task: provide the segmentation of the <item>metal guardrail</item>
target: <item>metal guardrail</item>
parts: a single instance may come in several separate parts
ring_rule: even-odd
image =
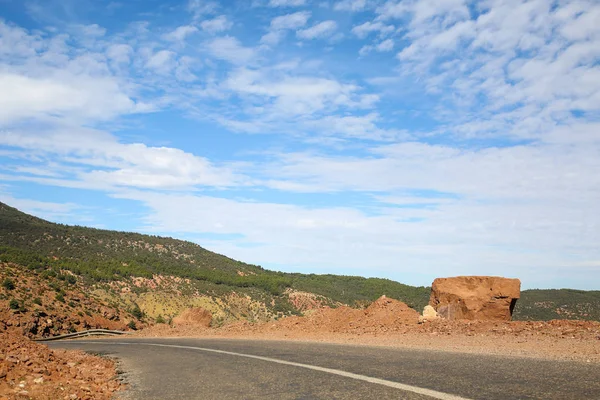
[[[85,337],[95,335],[123,335],[130,334],[130,332],[102,329],[93,329],[84,331],[65,334],[46,338],[34,339],[34,341],[39,342],[58,340],[65,339],[70,339],[74,338]]]

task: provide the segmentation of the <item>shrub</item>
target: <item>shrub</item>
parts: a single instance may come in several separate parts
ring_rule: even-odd
[[[42,305],[42,301],[41,298],[37,297],[34,300],[33,298],[33,303],[41,306]]]
[[[161,315],[160,315],[156,318],[155,322],[158,324],[165,324],[166,322],[163,316]]]
[[[2,287],[6,289],[7,290],[11,290],[15,289],[15,285],[13,281],[11,279],[7,278],[3,281],[2,286]]]
[[[127,325],[128,328],[132,330],[137,330],[137,327],[135,321],[131,320],[133,321],[130,321]]]
[[[64,303],[65,301],[64,297],[62,293],[57,293],[55,297],[56,300]]]
[[[20,304],[18,300],[14,299],[11,299],[9,303],[9,305],[10,309],[17,310],[20,308]]]
[[[135,318],[140,319],[144,316],[143,312],[142,311],[137,303],[134,303],[134,307],[132,308],[131,313]]]

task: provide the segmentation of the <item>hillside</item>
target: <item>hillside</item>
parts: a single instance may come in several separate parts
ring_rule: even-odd
[[[77,277],[78,284],[92,292],[100,299],[120,309],[129,310],[138,306],[151,319],[171,318],[186,308],[201,306],[213,312],[217,324],[242,319],[253,321],[264,321],[287,315],[297,315],[312,308],[345,304],[356,307],[364,307],[382,295],[402,301],[419,311],[428,303],[430,289],[426,287],[415,287],[384,279],[347,276],[288,273],[270,271],[258,266],[237,261],[205,249],[195,243],[169,238],[52,223],[24,213],[0,202],[0,262],[9,262],[42,276],[53,275],[61,277],[69,273]],[[514,320],[585,319],[600,320],[600,292],[564,290],[524,290],[514,312]]]
[[[585,291],[569,289],[547,289],[545,290],[535,289],[523,291],[514,311],[513,320],[541,320],[543,321],[555,319],[575,319],[600,321],[600,291]]]
[[[363,306],[383,295],[403,301],[419,310],[428,302],[429,288],[413,287],[385,279],[344,276],[284,273],[266,270],[258,266],[240,262],[207,250],[196,244],[180,240],[134,233],[111,231],[52,223],[29,215],[0,202],[0,261],[13,263],[37,272],[52,271],[57,275],[66,270],[81,278],[82,282],[105,294],[106,299],[130,308],[136,302],[150,317],[173,316],[186,307],[201,306],[210,309],[224,322],[230,319],[266,320],[285,315],[298,314],[307,309],[324,305],[334,306],[344,304]]]

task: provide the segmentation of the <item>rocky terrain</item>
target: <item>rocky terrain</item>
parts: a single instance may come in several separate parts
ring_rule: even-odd
[[[428,349],[443,351],[454,351],[553,359],[574,360],[588,362],[600,362],[600,322],[563,320],[543,321],[496,321],[474,320],[448,320],[440,318],[419,324],[419,314],[404,303],[383,296],[365,309],[357,309],[346,307],[316,309],[305,316],[288,317],[277,321],[254,323],[244,321],[217,328],[206,327],[206,323],[195,324],[188,320],[185,324],[160,324],[135,334],[146,337],[224,337],[254,339],[317,341]]]
[[[33,342],[12,331],[0,331],[0,399],[35,399],[54,400],[63,399],[67,400],[84,399],[110,400],[114,393],[122,388],[122,384],[117,378],[114,361],[76,351],[50,350],[47,346]]]
[[[126,310],[135,311],[132,306],[120,308],[117,304],[111,303],[94,294],[79,278],[67,272],[54,272],[50,274],[38,273],[13,264],[0,263],[0,318],[0,325],[19,332],[27,337],[38,338],[95,328],[127,330],[144,327],[145,323],[141,319],[141,313],[136,317]]]
[[[114,361],[74,351],[52,351],[42,344],[32,342],[27,338],[51,336],[68,332],[96,328],[101,328],[130,330],[128,323],[137,322],[144,327],[143,322],[130,314],[102,301],[84,290],[78,279],[68,274],[60,276],[51,274],[44,276],[15,265],[3,263],[0,267],[0,370],[0,399],[109,399],[122,385],[117,379]]]

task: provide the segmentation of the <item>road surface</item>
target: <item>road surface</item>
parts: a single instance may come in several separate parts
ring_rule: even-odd
[[[119,337],[108,339],[94,339],[63,341],[47,343],[52,348],[80,349],[117,357],[129,387],[123,397],[130,399],[397,399],[421,400],[500,399],[600,399],[600,365],[580,362],[552,361],[414,350],[408,350],[361,346],[274,341],[219,339],[148,339]]]

